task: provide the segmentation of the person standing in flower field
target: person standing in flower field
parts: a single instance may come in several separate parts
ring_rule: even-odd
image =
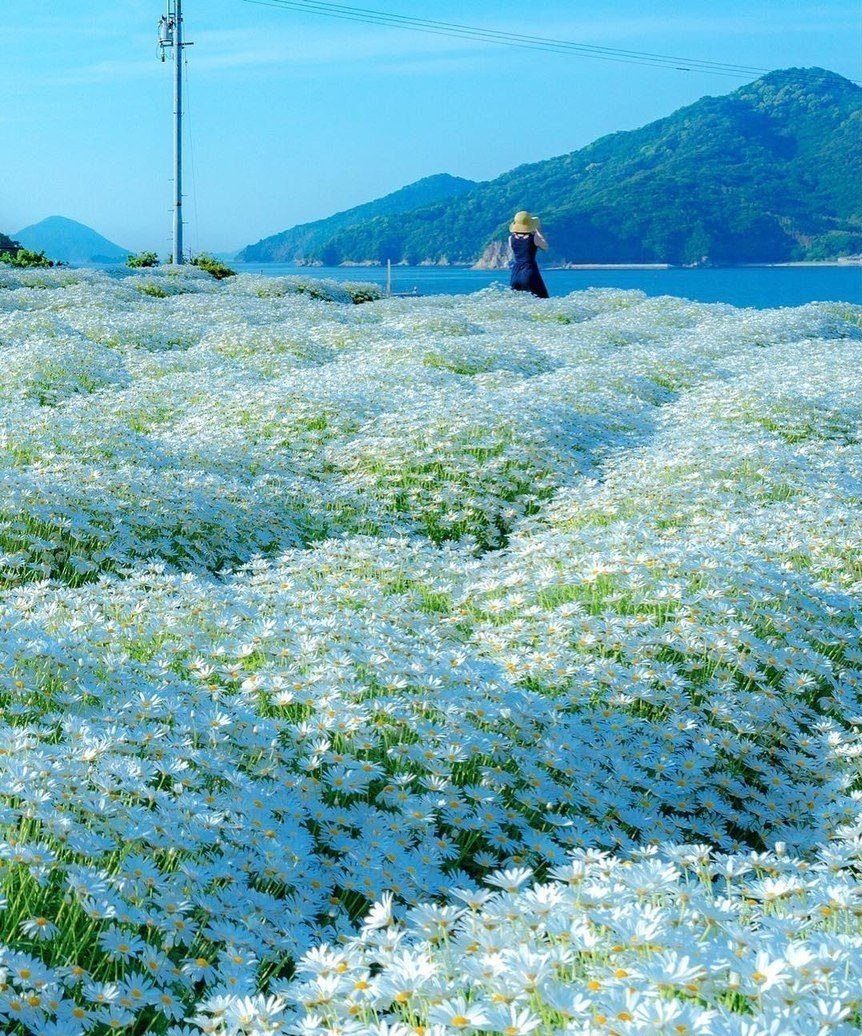
[[[540,272],[536,259],[538,249],[547,250],[548,244],[540,230],[541,224],[539,218],[523,210],[516,213],[510,228],[510,245],[514,258],[511,271],[510,285],[513,290],[530,292],[539,298],[549,298],[548,292]]]

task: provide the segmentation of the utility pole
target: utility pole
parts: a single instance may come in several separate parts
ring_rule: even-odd
[[[183,48],[193,45],[183,41],[182,0],[167,0],[167,13],[161,19],[159,25],[159,44],[162,62],[166,60],[166,51],[173,47],[174,69],[174,178],[175,198],[173,210],[173,263],[178,265],[184,263],[183,240],[182,196],[182,74]]]

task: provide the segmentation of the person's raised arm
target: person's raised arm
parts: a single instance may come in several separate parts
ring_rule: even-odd
[[[534,230],[534,239],[537,246],[543,250],[547,250],[549,246],[546,240],[539,229]]]

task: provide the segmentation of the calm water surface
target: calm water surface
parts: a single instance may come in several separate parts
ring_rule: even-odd
[[[550,294],[560,296],[592,287],[638,289],[651,296],[668,295],[706,302],[724,302],[740,307],[768,308],[801,305],[814,301],[840,301],[862,304],[862,267],[774,267],[707,269],[611,270],[543,270]],[[392,288],[395,293],[415,292],[421,295],[472,293],[493,283],[508,286],[508,271],[481,271],[461,268],[399,267],[392,268]],[[259,273],[275,276],[291,275],[386,284],[385,267],[297,267],[286,264],[253,264],[231,263],[236,272]]]

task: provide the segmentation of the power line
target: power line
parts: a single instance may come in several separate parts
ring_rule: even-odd
[[[334,18],[501,45],[554,53],[572,54],[604,60],[666,68],[681,71],[699,71],[738,79],[766,74],[770,69],[593,45],[552,38],[487,29],[455,23],[418,18],[320,0],[242,0],[256,5],[313,13]]]

